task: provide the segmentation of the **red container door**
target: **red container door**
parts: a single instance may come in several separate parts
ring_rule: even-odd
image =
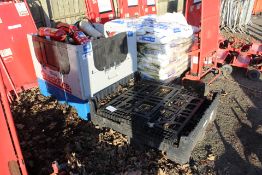
[[[118,0],[119,7],[120,11],[120,18],[132,18],[141,16],[141,9],[139,4],[139,0]]]
[[[104,24],[104,23],[109,21],[113,19],[115,19],[115,11],[113,3],[113,0],[86,0],[87,11],[87,15],[90,20],[95,23],[100,23]]]
[[[14,89],[10,82],[11,81],[13,82],[15,89],[20,90],[20,87],[29,88],[36,84],[36,77],[29,48],[27,37],[27,34],[36,33],[37,30],[32,17],[30,13],[29,9],[25,3],[0,2],[0,32],[2,36],[0,43],[0,56],[1,62],[0,67],[3,74],[5,86],[6,84],[8,92],[9,91]]]
[[[156,0],[141,0],[141,5],[142,3],[141,9],[142,7],[141,12],[143,13],[140,13],[144,16],[145,15],[155,14],[157,13],[156,4]]]

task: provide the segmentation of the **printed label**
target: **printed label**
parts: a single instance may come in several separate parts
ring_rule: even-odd
[[[129,31],[127,33],[128,37],[132,37],[133,36],[133,32]]]
[[[83,33],[83,32],[79,31],[78,33],[80,38],[83,38],[87,36]]]
[[[84,45],[83,46],[83,50],[84,54],[88,53],[92,51],[92,47],[90,43],[91,42],[88,43]]]
[[[72,89],[71,89],[70,85],[66,84],[68,83],[63,82],[61,78],[56,76],[48,75],[46,72],[42,71],[41,74],[42,72],[43,79],[52,84],[58,87],[59,88],[64,89],[66,92],[71,93],[72,93]]]
[[[116,108],[112,106],[109,106],[105,108],[111,112],[113,112],[117,110]]]
[[[12,48],[8,48],[6,49],[0,50],[0,54],[2,58],[7,57],[13,55],[11,49]]]
[[[7,56],[9,57],[4,57],[3,59],[5,63],[12,62],[14,60],[13,56]]]
[[[114,17],[114,15],[112,14],[110,14],[108,15],[109,19],[113,19]]]
[[[152,7],[152,11],[155,12],[156,10],[156,8],[154,7]]]
[[[110,22],[113,22],[111,23],[123,24],[126,22],[123,20],[115,20]]]
[[[99,11],[100,13],[105,12],[112,11],[111,5],[111,1],[109,0],[97,0]]]
[[[196,56],[191,57],[194,59],[192,59],[193,63],[194,64],[198,64],[198,57]]]
[[[97,17],[96,20],[96,22],[101,22],[101,18],[99,17]]]
[[[147,5],[150,6],[151,5],[155,5],[155,0],[147,0]]]
[[[128,6],[134,6],[138,5],[138,0],[128,0]]]
[[[151,37],[149,37],[143,36],[142,39],[142,41],[155,42],[155,38]]]
[[[22,2],[20,3],[15,3],[16,8],[19,15],[20,16],[28,16],[29,14],[28,9],[27,11],[26,5]]]
[[[174,28],[173,31],[175,33],[181,32],[182,31],[178,28]]]
[[[10,30],[18,28],[21,28],[23,26],[20,24],[15,24],[17,25],[8,26],[9,31]]]

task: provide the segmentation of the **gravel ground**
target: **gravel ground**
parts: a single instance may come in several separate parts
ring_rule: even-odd
[[[121,174],[126,175],[157,174],[161,175],[170,174],[184,174],[189,175],[193,174],[250,175],[262,174],[262,85],[262,81],[254,82],[247,79],[243,70],[235,70],[231,77],[222,77],[210,86],[211,90],[221,89],[223,93],[220,102],[217,118],[213,124],[209,126],[204,140],[195,147],[189,164],[179,165],[166,159],[164,154],[158,151],[149,148],[145,150],[140,150],[136,149],[132,146],[128,145],[126,137],[110,129],[96,127],[92,123],[80,120],[77,115],[74,109],[66,105],[61,105],[54,99],[40,95],[38,89],[32,89],[21,94],[21,100],[16,102],[12,105],[12,109],[22,149],[29,174],[36,175],[48,174],[52,173],[52,162],[56,161],[61,169],[69,174]]]

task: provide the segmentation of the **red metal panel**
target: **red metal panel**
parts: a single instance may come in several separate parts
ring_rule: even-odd
[[[186,3],[186,11],[185,16],[187,20],[188,24],[199,27],[201,24],[201,3],[202,5],[201,1],[191,0],[187,0]]]
[[[3,175],[11,175],[9,171],[8,164],[8,162],[13,160],[17,160],[17,158],[12,143],[7,125],[6,123],[5,116],[2,105],[0,105],[0,136],[1,140],[0,153],[0,174]]]
[[[137,17],[141,16],[141,9],[142,11],[141,6],[139,0],[132,1],[128,0],[118,0],[118,2],[120,13],[120,18],[130,18]]]
[[[1,38],[0,43],[0,53],[2,57],[7,70],[6,74],[3,74],[4,78],[4,82],[7,87],[7,91],[13,90],[10,82],[7,78],[7,73],[10,75],[16,89],[29,86],[36,84],[36,78],[29,49],[27,38],[27,34],[32,33],[36,33],[36,28],[33,20],[30,13],[29,9],[25,3],[0,2],[0,32],[3,37]],[[2,65],[1,67],[1,71],[4,72]]]
[[[215,69],[218,71],[218,74],[212,79],[207,83],[209,84],[213,82],[222,72],[216,67],[217,65],[216,59],[213,59],[215,54],[219,47],[219,24],[220,0],[211,0],[213,1],[207,0],[188,0],[186,7],[186,18],[191,25],[200,26],[200,30],[199,39],[196,44],[201,46],[195,50],[190,53],[192,56],[190,72],[187,73],[184,79],[195,80],[199,80],[205,76],[211,71]],[[208,65],[204,62],[212,59],[214,63],[209,65],[209,69],[203,70],[204,65]],[[200,9],[200,14],[199,12]],[[193,15],[198,15],[196,16]],[[200,40],[200,45],[199,43]]]
[[[156,14],[157,12],[156,4],[156,0],[141,0],[141,5],[142,3],[141,9],[142,7],[141,14],[142,16],[152,14]]]
[[[253,8],[253,14],[257,14],[262,12],[262,0],[256,0]]]
[[[219,24],[220,16],[219,18],[220,4],[220,0],[211,0],[213,1],[207,0],[202,0],[201,20],[201,24],[200,43],[200,60],[204,60],[204,58],[211,55],[211,53],[217,50],[219,46],[218,44],[219,38]]]
[[[15,127],[10,108],[7,98],[6,94],[6,90],[3,81],[2,75],[0,72],[0,95],[1,93],[0,100],[0,136],[1,140],[0,151],[0,174],[3,175],[14,175],[16,171],[17,172],[22,174],[23,175],[27,175],[27,173],[25,165],[17,136],[16,130]]]
[[[115,18],[115,11],[114,7],[113,0],[85,0],[87,9],[87,15],[89,19],[93,22],[104,23],[111,20]]]

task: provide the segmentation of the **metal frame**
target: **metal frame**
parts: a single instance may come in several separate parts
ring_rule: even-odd
[[[240,40],[238,40],[235,38],[231,38],[232,42],[227,44],[229,45],[225,48],[221,48],[218,50],[219,54],[219,56],[217,59],[217,63],[222,64],[222,65],[227,64],[235,67],[246,68],[248,71],[248,68],[252,68],[261,72],[262,74],[262,65],[251,65],[252,59],[253,59],[252,56],[255,55],[260,56],[262,59],[262,44],[260,43],[251,43],[247,44]],[[227,62],[226,60],[228,57],[229,56],[233,57]],[[244,47],[248,48],[248,50],[244,51],[243,50]],[[228,39],[226,40],[222,40],[221,43],[227,41],[228,41]],[[235,53],[237,54],[232,54]]]
[[[195,4],[193,0],[188,0],[186,6],[186,17],[189,24],[194,25],[200,25],[200,32],[195,36],[199,39],[195,43],[193,48],[189,55],[191,55],[191,66],[190,71],[186,73],[186,75],[183,80],[187,79],[190,80],[199,81],[209,73],[216,70],[219,73],[207,83],[210,84],[219,76],[220,76],[221,72],[217,65],[215,57],[215,53],[218,49],[219,31],[219,12],[220,0],[204,0],[200,3]],[[205,61],[210,58],[212,58],[212,65],[205,65]],[[194,18],[190,17],[194,16]]]

